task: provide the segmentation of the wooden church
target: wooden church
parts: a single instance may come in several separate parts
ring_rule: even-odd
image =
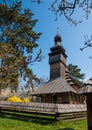
[[[80,86],[76,84],[72,78],[70,77],[67,69],[66,60],[67,57],[66,52],[63,46],[62,45],[62,41],[61,36],[57,34],[54,38],[54,42],[55,42],[53,47],[50,48],[50,53],[48,54],[49,56],[50,72],[50,78],[48,82],[47,82],[42,86],[37,89],[33,92],[32,91],[32,96],[36,96],[37,100],[35,101],[39,102],[48,103],[52,103],[69,104],[77,104],[84,103],[84,96],[79,94],[78,93],[78,92],[80,88]]]

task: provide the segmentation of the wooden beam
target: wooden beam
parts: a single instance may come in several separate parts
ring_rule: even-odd
[[[88,130],[92,130],[92,93],[88,93],[87,96],[87,111],[88,121],[87,119],[88,123]]]

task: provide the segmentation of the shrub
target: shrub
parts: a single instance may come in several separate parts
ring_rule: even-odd
[[[25,98],[24,97],[23,102],[30,102],[30,99],[29,98]]]
[[[14,96],[9,98],[8,97],[7,101],[14,102],[22,102],[22,100],[16,96]]]

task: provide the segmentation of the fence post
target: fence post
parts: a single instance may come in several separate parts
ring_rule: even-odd
[[[1,112],[1,106],[0,108],[0,114]]]
[[[87,112],[88,120],[87,118],[88,124],[88,130],[92,130],[92,93],[89,93],[86,95],[87,99]]]
[[[58,121],[61,119],[58,117],[60,117],[59,113],[55,113],[55,120]]]

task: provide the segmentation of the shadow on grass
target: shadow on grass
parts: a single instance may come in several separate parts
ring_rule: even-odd
[[[0,118],[6,118],[6,116],[4,114],[0,113]]]
[[[60,128],[62,129],[57,129],[60,130],[75,130],[72,128]]]

